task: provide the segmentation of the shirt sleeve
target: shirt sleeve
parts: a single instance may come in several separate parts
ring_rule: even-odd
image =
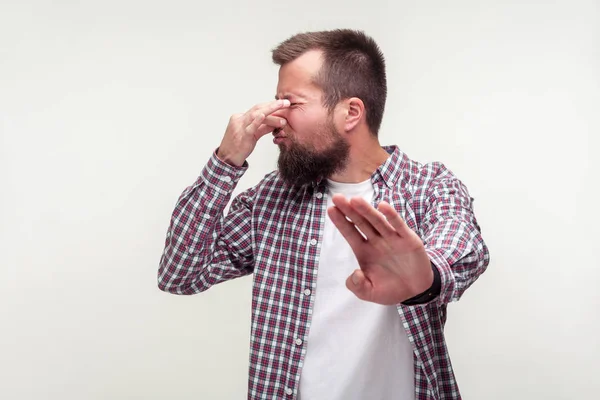
[[[238,182],[248,168],[247,162],[241,167],[234,167],[220,160],[214,152],[195,184],[185,189],[179,198],[172,215],[158,272],[158,286],[163,291],[183,295],[199,293],[218,283],[253,273],[253,257],[251,227],[251,217],[254,189],[250,189],[235,197],[226,216],[224,211]]]
[[[466,186],[447,169],[443,164],[433,163],[426,166],[421,174],[423,193],[423,217],[420,224],[420,235],[425,245],[425,249],[432,263],[440,273],[441,283],[440,295],[434,300],[442,304],[459,300],[465,291],[486,269],[489,263],[489,252],[481,234],[481,230],[474,213],[473,200],[470,196]]]

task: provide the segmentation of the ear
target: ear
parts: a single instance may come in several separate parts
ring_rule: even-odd
[[[356,127],[366,115],[365,110],[364,103],[359,98],[354,97],[344,100],[344,130],[347,132],[351,131],[356,128]]]

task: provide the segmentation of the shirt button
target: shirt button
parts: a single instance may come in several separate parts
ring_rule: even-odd
[[[291,388],[287,388],[286,387],[285,392],[287,395],[292,395],[293,391]]]
[[[232,177],[226,176],[224,178],[223,176],[223,181],[227,183],[230,183],[232,179],[230,178]]]
[[[323,195],[321,192],[317,192],[316,195],[317,198],[320,199],[324,196]]]
[[[315,239],[311,239],[310,243],[313,247],[314,246],[317,244],[317,240]]]
[[[303,341],[301,340],[303,339],[297,338],[295,342],[297,346],[298,344],[298,346],[302,345]]]
[[[310,296],[311,292],[311,290],[309,289],[305,289],[304,291],[304,295],[306,296]]]

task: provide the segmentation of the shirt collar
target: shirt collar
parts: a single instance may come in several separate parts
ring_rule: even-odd
[[[382,146],[383,149],[387,151],[390,155],[383,164],[380,165],[370,178],[373,184],[382,180],[389,188],[393,188],[396,184],[401,175],[401,173],[405,163],[405,154],[395,145],[388,146]],[[311,184],[313,189],[326,186],[327,178],[321,178]]]
[[[389,188],[393,188],[396,184],[401,175],[401,173],[405,163],[405,155],[397,146],[394,145],[390,146],[382,146],[390,155],[384,163],[376,170],[372,176],[372,181],[374,184],[379,181],[383,181]]]

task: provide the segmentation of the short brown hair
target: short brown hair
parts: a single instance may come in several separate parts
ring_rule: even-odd
[[[272,59],[276,64],[281,66],[294,60],[308,51],[313,50],[322,50],[324,57],[323,66],[315,78],[315,83],[324,91],[324,104],[330,111],[343,99],[353,97],[359,97],[365,104],[367,124],[370,130],[374,135],[378,134],[384,112],[387,93],[385,62],[383,54],[374,40],[361,31],[345,29],[299,33],[280,43],[272,52]]]

